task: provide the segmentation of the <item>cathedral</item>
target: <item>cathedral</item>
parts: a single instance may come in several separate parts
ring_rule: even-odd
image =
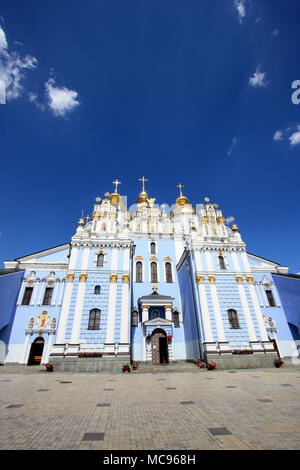
[[[119,193],[119,180],[114,181],[113,192],[96,198],[91,216],[80,217],[74,234],[68,243],[5,262],[0,274],[0,363],[29,365],[51,363],[56,371],[119,371],[123,363],[135,361],[152,364],[167,364],[200,359],[205,362],[216,362],[218,368],[274,367],[274,361],[279,357],[286,363],[298,362],[300,347],[300,275],[288,274],[288,268],[277,263],[249,253],[237,225],[231,224],[225,219],[219,206],[208,199],[194,207],[183,193],[183,186],[179,184],[178,198],[171,208],[155,203],[155,199],[149,196],[145,187],[147,180],[143,176],[137,202],[128,209],[126,198]]]

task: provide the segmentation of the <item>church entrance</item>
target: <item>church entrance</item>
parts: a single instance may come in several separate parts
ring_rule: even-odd
[[[164,330],[160,329],[155,329],[152,335],[152,363],[156,364],[163,363],[169,363],[168,344],[168,342],[166,334]]]
[[[44,345],[44,339],[41,337],[37,337],[33,342],[31,346],[30,352],[29,354],[28,365],[39,365],[41,362],[43,353]]]

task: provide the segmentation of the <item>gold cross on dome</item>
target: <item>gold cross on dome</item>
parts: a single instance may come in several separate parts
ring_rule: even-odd
[[[119,182],[118,179],[115,179],[117,180],[112,183],[115,184],[115,193],[117,193],[117,189],[119,184],[121,184],[120,180]]]
[[[184,186],[180,183],[176,186],[179,187],[180,193],[181,198],[182,196],[182,189]]]
[[[90,218],[90,216],[88,215],[84,218],[86,218],[86,223],[88,223],[88,221]]]
[[[138,180],[141,181],[143,186],[143,189],[141,190],[145,191],[144,184],[147,180],[148,182],[148,179],[145,179],[144,175],[141,179]]]

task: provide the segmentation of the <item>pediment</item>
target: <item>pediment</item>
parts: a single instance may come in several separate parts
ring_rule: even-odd
[[[172,325],[173,322],[171,320],[167,320],[163,318],[157,317],[159,318],[157,318],[144,322],[144,325],[153,326],[153,325],[157,326],[164,325]]]

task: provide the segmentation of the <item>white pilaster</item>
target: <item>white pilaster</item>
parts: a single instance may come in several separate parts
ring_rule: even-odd
[[[25,282],[22,282],[20,289],[18,298],[17,303],[17,305],[21,305],[25,289]]]
[[[49,360],[50,351],[51,349],[53,336],[53,332],[50,332],[49,335],[48,339],[47,348],[45,355],[43,355],[42,363],[47,364]]]
[[[205,251],[205,256],[206,264],[208,272],[213,272],[214,270],[211,256],[211,252],[207,251]]]
[[[252,280],[250,280],[249,282],[248,280],[248,285],[253,305],[254,305],[255,314],[256,316],[259,329],[261,335],[262,341],[269,341],[268,335],[266,329],[265,324],[258,300],[255,290],[255,288]]]
[[[23,355],[22,361],[19,363],[23,364],[27,364],[28,353],[28,349],[30,334],[28,331],[26,334],[24,346]]]
[[[42,297],[44,293],[45,281],[44,281],[41,283],[39,296],[37,305],[41,305],[42,301]]]
[[[244,286],[241,281],[241,283],[238,283],[238,289],[244,313],[248,331],[249,337],[249,341],[256,342],[257,340],[253,324],[252,319],[247,300]]]
[[[204,277],[198,277],[197,280],[199,297],[201,310],[201,318],[203,327],[204,341],[205,342],[212,342],[214,341],[211,327],[210,318],[210,314],[209,312],[207,300],[205,286],[204,281]]]
[[[116,299],[117,285],[117,280],[115,275],[115,278],[111,278],[109,294],[108,313],[107,325],[106,338],[106,343],[114,343],[115,318]]]
[[[61,344],[65,342],[65,335],[68,317],[70,305],[72,294],[74,275],[75,274],[71,275],[67,275],[67,279],[63,301],[57,331],[56,342],[57,344]]]
[[[218,297],[216,286],[214,282],[210,282],[211,295],[216,323],[218,338],[218,342],[226,342],[225,334],[224,331],[222,318]]]
[[[70,343],[72,344],[76,344],[79,342],[80,332],[82,313],[84,301],[84,297],[86,285],[86,281],[81,277],[78,286],[75,308],[71,338]]]

